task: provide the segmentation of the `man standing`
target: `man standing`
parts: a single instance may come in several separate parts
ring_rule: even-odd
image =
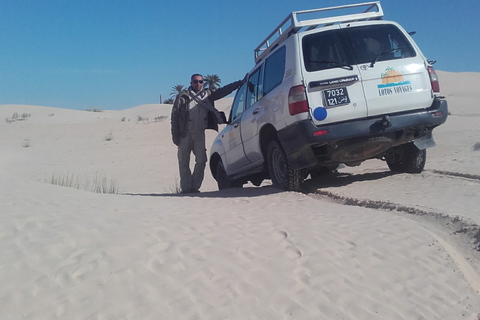
[[[191,78],[190,86],[187,90],[183,90],[177,97],[172,108],[171,119],[171,130],[173,143],[179,148],[177,154],[179,166],[181,193],[198,193],[203,180],[207,159],[205,143],[205,129],[211,129],[218,131],[218,125],[226,122],[225,116],[223,112],[219,112],[214,106],[214,101],[223,98],[241,86],[245,80],[240,80],[227,85],[215,91],[203,88],[204,81],[202,75],[198,74],[193,74]],[[193,151],[195,158],[195,164],[193,174],[190,169],[190,155]]]

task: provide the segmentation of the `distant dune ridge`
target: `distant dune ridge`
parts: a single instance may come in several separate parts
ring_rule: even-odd
[[[207,167],[201,193],[194,196],[179,196],[176,148],[171,141],[170,128],[171,105],[151,104],[124,110],[99,112],[62,109],[44,106],[0,105],[0,192],[2,207],[0,217],[0,307],[3,319],[345,319],[480,319],[480,73],[439,72],[441,92],[448,99],[450,115],[446,123],[433,131],[437,146],[427,150],[426,170],[418,175],[392,174],[381,160],[370,160],[358,167],[341,169],[338,174],[304,182],[307,193],[283,192],[273,188],[267,180],[259,188],[248,184],[241,189],[219,191]],[[228,112],[233,97],[217,102],[218,109]],[[96,193],[86,186],[107,187],[107,193]],[[217,132],[207,131],[207,148],[211,144]]]

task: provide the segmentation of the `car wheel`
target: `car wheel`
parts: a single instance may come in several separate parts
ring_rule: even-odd
[[[390,170],[395,172],[410,173],[420,173],[423,171],[426,161],[426,149],[419,150],[413,143],[403,144],[392,149],[391,153],[387,155],[386,160],[388,166]]]
[[[223,165],[222,161],[218,161],[216,169],[216,178],[219,191],[220,190],[222,190],[232,188],[232,185]]]
[[[285,190],[290,191],[300,191],[300,188],[302,180],[302,176],[300,170],[295,170],[291,169],[286,156],[284,152],[279,144],[277,140],[272,140],[269,145],[268,150],[268,166],[270,177],[272,181],[274,187]]]

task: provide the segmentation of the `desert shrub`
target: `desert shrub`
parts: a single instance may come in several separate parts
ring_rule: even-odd
[[[6,118],[6,122],[8,123],[12,123],[16,121],[25,120],[32,115],[29,113],[24,113],[20,114],[17,112],[16,112],[10,117],[12,118]]]
[[[480,142],[476,143],[473,147],[473,150],[476,151],[480,151]]]
[[[111,130],[110,133],[105,136],[105,140],[108,141],[114,140],[113,139],[113,133]]]
[[[149,120],[149,118],[148,117],[144,117],[140,115],[139,115],[137,119],[137,123],[142,122],[145,124],[148,124]]]
[[[118,193],[119,185],[119,183],[114,179],[113,178],[109,179],[105,177],[104,176],[100,177],[98,175],[94,175],[93,181],[87,183],[86,185],[86,189],[85,190],[97,193],[116,194]]]
[[[70,187],[78,189],[80,189],[80,183],[78,177],[74,177],[73,175],[57,175],[53,174],[50,178],[49,180],[45,178],[45,182],[49,182],[51,184],[66,187]]]
[[[169,117],[165,116],[158,116],[156,117],[155,118],[155,122],[161,121]]]
[[[24,139],[22,145],[22,147],[26,148],[30,147],[30,139]]]
[[[92,180],[88,179],[82,182],[78,177],[72,174],[60,175],[53,174],[49,179],[45,177],[44,182],[59,186],[75,188],[75,189],[98,193],[117,194],[119,191],[119,183],[113,178],[108,179],[107,177],[101,176],[97,172],[94,176]]]
[[[173,186],[172,184],[169,188],[168,193],[173,194],[180,194],[182,190],[181,189],[179,182],[179,178],[177,177],[175,177],[175,181]]]

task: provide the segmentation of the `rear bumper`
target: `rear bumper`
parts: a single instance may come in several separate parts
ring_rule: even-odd
[[[435,99],[431,107],[423,110],[417,110],[394,114],[377,116],[321,126],[315,126],[311,120],[305,120],[288,127],[278,132],[278,136],[286,153],[292,168],[297,169],[307,168],[313,166],[317,163],[317,159],[312,150],[312,146],[317,146],[349,139],[353,138],[375,136],[383,134],[396,133],[407,130],[428,133],[435,127],[445,122],[448,115],[448,105],[446,100]],[[316,136],[315,133],[324,130],[328,133]]]

